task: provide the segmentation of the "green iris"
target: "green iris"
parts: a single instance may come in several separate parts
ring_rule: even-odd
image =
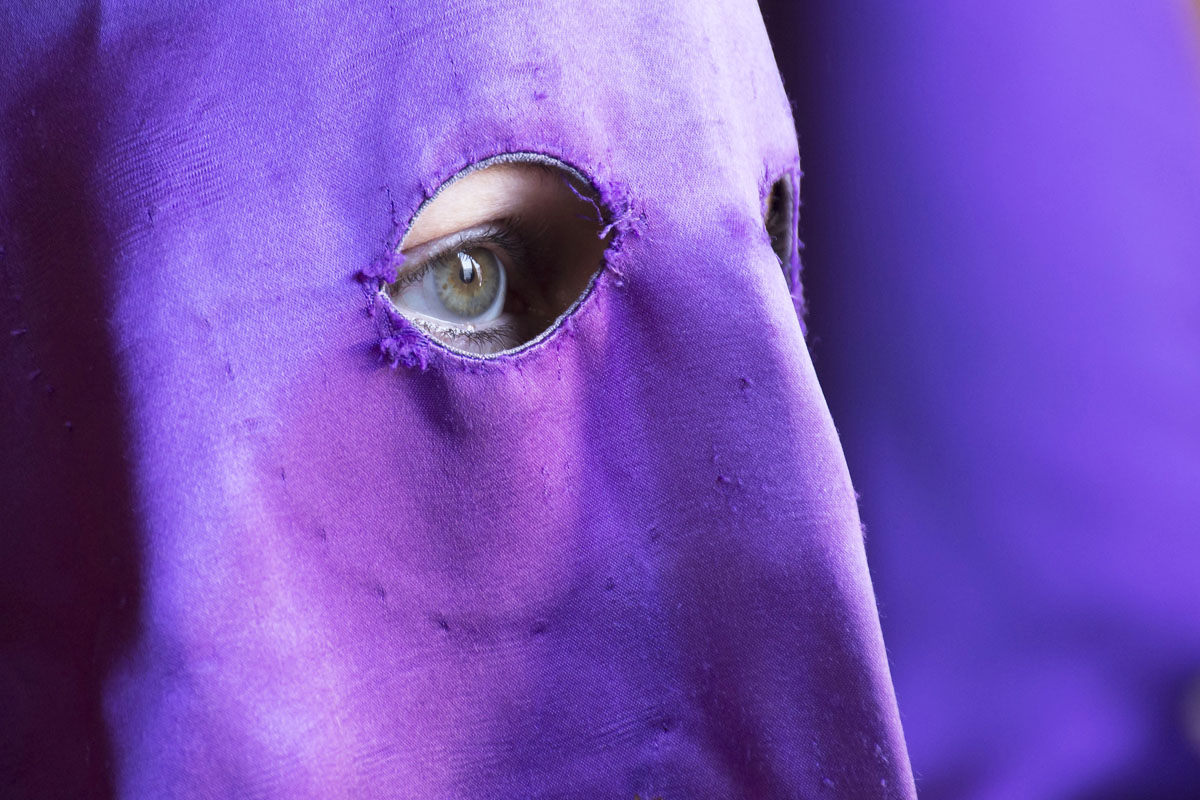
[[[430,266],[437,298],[447,310],[464,319],[476,318],[492,308],[502,287],[502,268],[494,254],[486,248],[474,247],[444,253]]]

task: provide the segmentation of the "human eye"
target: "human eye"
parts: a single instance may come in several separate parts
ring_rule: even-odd
[[[428,336],[457,351],[477,355],[491,355],[516,348],[543,333],[581,296],[601,264],[606,243],[600,210],[591,189],[571,173],[540,163],[505,162],[479,168],[446,185],[415,217],[400,247],[404,262],[395,280],[380,289],[393,308]]]
[[[529,276],[538,268],[532,263],[533,255],[514,221],[503,220],[456,233],[429,243],[407,254],[403,269],[395,282],[385,285],[384,291],[397,309],[430,336],[458,349],[477,354],[494,353],[517,346],[528,323],[523,317],[534,304],[524,294],[530,291]]]

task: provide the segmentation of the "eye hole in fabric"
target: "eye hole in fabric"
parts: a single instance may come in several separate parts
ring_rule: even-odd
[[[509,352],[537,340],[573,309],[587,291],[603,263],[606,248],[613,238],[613,225],[607,224],[599,195],[579,173],[550,158],[506,156],[480,163],[451,179],[420,208],[399,246],[393,274],[381,276],[380,293],[390,314],[402,317],[397,325],[412,337],[422,335],[461,354],[487,357]]]
[[[772,249],[780,263],[787,281],[789,290],[794,294],[798,288],[795,284],[797,277],[793,272],[792,262],[797,236],[795,228],[795,189],[790,176],[784,175],[773,183],[768,194],[764,216],[764,225],[769,236]]]

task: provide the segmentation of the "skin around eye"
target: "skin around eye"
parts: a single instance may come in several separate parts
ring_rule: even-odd
[[[453,349],[485,356],[517,347],[545,331],[582,293],[601,264],[606,243],[600,236],[602,223],[592,191],[567,172],[541,163],[505,162],[476,170],[448,184],[418,213],[400,246],[406,260],[397,280],[382,289],[394,306],[427,334]]]

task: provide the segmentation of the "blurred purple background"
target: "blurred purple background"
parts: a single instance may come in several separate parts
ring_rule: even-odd
[[[795,109],[804,169],[802,223],[811,349],[845,447],[860,500],[890,658],[919,792],[925,800],[957,798],[1200,798],[1200,25],[1194,3],[1157,0],[966,2],[766,2],[763,10]]]

